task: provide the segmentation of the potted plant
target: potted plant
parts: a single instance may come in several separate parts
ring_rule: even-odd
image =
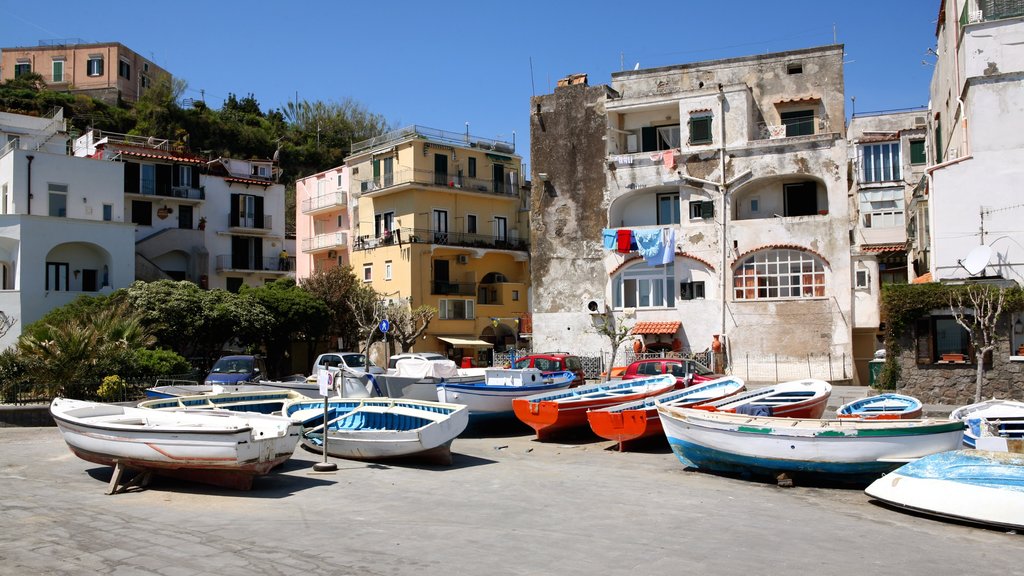
[[[203,230],[205,230],[206,226],[206,218],[201,216],[198,222],[198,229],[202,231]]]

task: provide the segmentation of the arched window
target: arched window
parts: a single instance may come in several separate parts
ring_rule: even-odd
[[[813,254],[799,250],[783,249],[762,251],[747,258],[734,268],[734,299],[739,300],[809,298],[825,296],[825,277],[823,262]]]
[[[613,278],[612,285],[613,307],[617,309],[624,308],[660,308],[671,307],[675,305],[674,289],[675,277],[674,265],[670,265],[651,267],[642,262],[624,270]]]

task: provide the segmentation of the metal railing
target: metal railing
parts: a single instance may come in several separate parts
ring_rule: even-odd
[[[301,244],[301,251],[305,252],[346,249],[348,248],[348,236],[346,232],[334,232],[336,233],[321,234],[311,237],[302,239]]]
[[[378,236],[368,235],[361,235],[354,238],[353,251],[367,250],[387,246],[409,243],[422,243],[451,246],[502,249],[524,251],[529,249],[529,243],[525,240],[491,235],[413,228],[399,228],[388,234],[382,234]]]
[[[960,26],[970,24],[1024,16],[1024,0],[975,0],[965,3],[960,16]]]
[[[408,184],[416,184],[449,188],[453,190],[461,190],[508,196],[518,196],[518,184],[512,182],[480,179],[429,170],[404,169],[398,171],[364,179],[355,179],[355,190],[362,194],[384,190],[396,186]]]
[[[310,197],[302,201],[301,206],[301,212],[307,213],[327,208],[345,208],[348,204],[348,193],[343,191]]]
[[[780,382],[808,378],[812,378],[830,381],[849,380],[853,373],[852,357],[844,355],[818,354],[808,354],[804,356],[786,356],[775,354],[749,353],[730,355],[731,374],[750,382]]]
[[[231,224],[231,220],[229,215],[229,228],[240,228],[256,230],[270,230],[273,228],[272,223],[272,215],[263,215],[263,225],[261,226],[257,225],[254,218],[249,221],[240,217],[237,224]]]
[[[195,188],[188,186],[172,186],[170,190],[170,197],[186,199],[201,200],[205,200],[205,187]]]
[[[451,295],[476,296],[476,283],[463,283],[453,282],[431,281],[431,295]]]
[[[513,153],[515,149],[513,142],[471,136],[468,132],[453,132],[416,125],[410,125],[369,139],[358,142],[352,145],[353,154],[376,147],[403,140],[413,137],[418,137],[433,141],[470,147],[476,147],[487,150],[493,150],[497,152]]]
[[[295,270],[295,257],[290,257],[283,259],[277,256],[260,258],[246,257],[237,258],[230,254],[222,254],[216,256],[216,267],[217,271],[230,270],[259,271],[269,271],[286,272]]]

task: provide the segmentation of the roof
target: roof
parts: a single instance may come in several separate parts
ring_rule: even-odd
[[[883,252],[891,252],[906,251],[906,243],[895,243],[891,244],[887,244],[865,245],[860,248],[864,252],[878,253]]]
[[[856,141],[856,143],[860,144],[879,143],[884,142],[899,141],[899,133],[892,133],[890,134],[874,134],[861,136]]]
[[[911,282],[914,284],[921,284],[933,282],[932,274],[929,272],[918,277]]]
[[[224,181],[229,182],[233,182],[240,183],[248,185],[258,185],[268,187],[276,184],[272,181],[268,180],[255,179],[227,176],[223,177]]]
[[[471,336],[458,337],[450,336],[437,336],[438,339],[458,347],[492,347],[494,344],[477,339]]]
[[[204,164],[207,162],[196,156],[186,153],[178,153],[156,149],[146,148],[127,147],[121,144],[113,143],[111,147],[116,149],[122,156],[126,155],[131,156],[163,160],[181,163]]]
[[[649,334],[653,335],[664,334],[673,334],[677,332],[681,323],[678,321],[668,321],[664,322],[638,322],[629,333],[634,334]]]

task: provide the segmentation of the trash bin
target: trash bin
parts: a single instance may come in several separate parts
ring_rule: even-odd
[[[880,379],[882,370],[885,364],[885,359],[875,359],[870,361],[869,362],[869,385],[874,388]]]

